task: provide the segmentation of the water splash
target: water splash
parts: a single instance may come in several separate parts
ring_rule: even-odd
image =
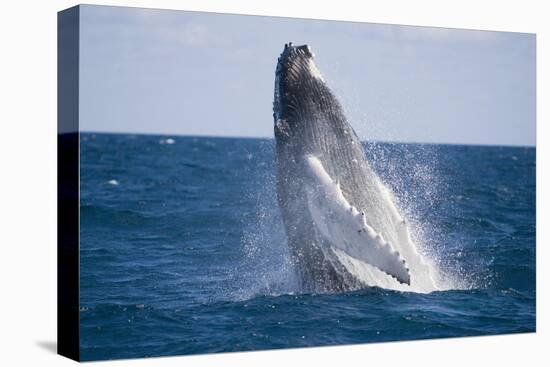
[[[265,185],[257,185],[266,189],[256,193],[256,206],[255,221],[247,223],[241,240],[242,250],[242,258],[235,271],[234,282],[235,286],[231,293],[232,298],[239,300],[245,300],[261,295],[278,295],[299,293],[298,283],[293,265],[291,261],[283,225],[277,206],[276,200],[273,195],[274,191],[273,181],[269,178]]]
[[[487,281],[486,277],[479,277],[476,269],[463,269],[461,260],[449,244],[448,231],[437,215],[439,208],[444,207],[447,212],[458,215],[456,207],[449,198],[450,184],[442,164],[444,146],[420,144],[366,143],[365,148],[367,158],[381,179],[381,185],[385,186],[388,198],[398,209],[408,221],[411,239],[424,264],[428,267],[435,286],[434,290],[471,289],[485,287]],[[464,246],[459,243],[459,249]]]
[[[409,231],[406,235],[411,237],[395,245],[398,251],[404,255],[410,268],[413,284],[409,286],[400,283],[374,267],[352,258],[341,251],[335,251],[340,262],[367,285],[393,290],[423,293],[455,289],[465,289],[480,288],[488,279],[471,274],[461,267],[460,256],[448,249],[445,242],[445,234],[438,223],[430,215],[434,208],[444,202],[447,184],[438,172],[438,159],[437,150],[427,149],[421,145],[400,145],[368,143],[365,148],[368,159],[379,176],[379,184],[385,200],[392,203],[396,211],[406,218]],[[242,259],[238,266],[233,270],[231,298],[238,300],[248,299],[261,295],[277,295],[301,293],[300,283],[290,257],[285,233],[277,203],[275,191],[275,174],[273,169],[267,173],[259,176],[249,195],[253,195],[256,201],[256,210],[253,221],[245,224],[245,230],[241,239]]]

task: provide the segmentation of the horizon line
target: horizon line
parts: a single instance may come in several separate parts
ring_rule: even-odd
[[[250,136],[228,135],[189,134],[185,134],[177,133],[173,134],[165,133],[156,133],[142,132],[94,131],[80,130],[79,133],[90,134],[101,134],[106,135],[110,134],[115,135],[134,135],[155,136],[178,137],[210,138],[245,139],[268,140],[274,140],[274,137],[264,136]],[[430,142],[412,141],[390,140],[372,140],[360,139],[361,142],[366,143],[406,144],[425,145],[440,145],[463,146],[497,147],[536,148],[536,142],[534,145],[516,144],[486,143],[469,143],[447,142]]]

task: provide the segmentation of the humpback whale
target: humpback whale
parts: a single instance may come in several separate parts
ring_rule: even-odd
[[[277,177],[276,181],[277,199],[285,229],[292,262],[297,270],[303,289],[308,292],[345,291],[373,285],[398,289],[407,289],[414,285],[419,289],[429,291],[433,286],[432,278],[420,275],[417,280],[410,268],[409,261],[426,272],[426,267],[412,242],[407,223],[393,203],[392,195],[375,173],[367,160],[358,136],[346,118],[342,106],[327,85],[314,60],[315,56],[308,45],[295,46],[290,43],[285,45],[276,65],[273,110]]]

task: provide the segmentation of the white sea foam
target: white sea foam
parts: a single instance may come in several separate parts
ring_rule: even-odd
[[[158,142],[163,145],[166,144],[170,145],[175,144],[176,141],[172,138],[168,138],[166,139],[162,139]]]

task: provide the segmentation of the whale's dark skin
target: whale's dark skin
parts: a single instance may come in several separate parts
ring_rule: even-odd
[[[320,234],[309,212],[304,185],[307,178],[304,157],[312,154],[320,160],[329,176],[340,183],[342,192],[351,205],[365,211],[367,221],[377,232],[384,233],[387,225],[380,219],[387,209],[381,199],[380,187],[376,184],[377,178],[366,159],[359,138],[347,120],[341,105],[333,93],[326,84],[314,65],[312,52],[308,46],[294,46],[288,43],[280,56],[276,67],[274,110],[274,131],[276,142],[277,196],[292,258],[305,292],[318,292],[347,290],[365,287],[362,281],[350,273],[337,259],[327,239]]]

